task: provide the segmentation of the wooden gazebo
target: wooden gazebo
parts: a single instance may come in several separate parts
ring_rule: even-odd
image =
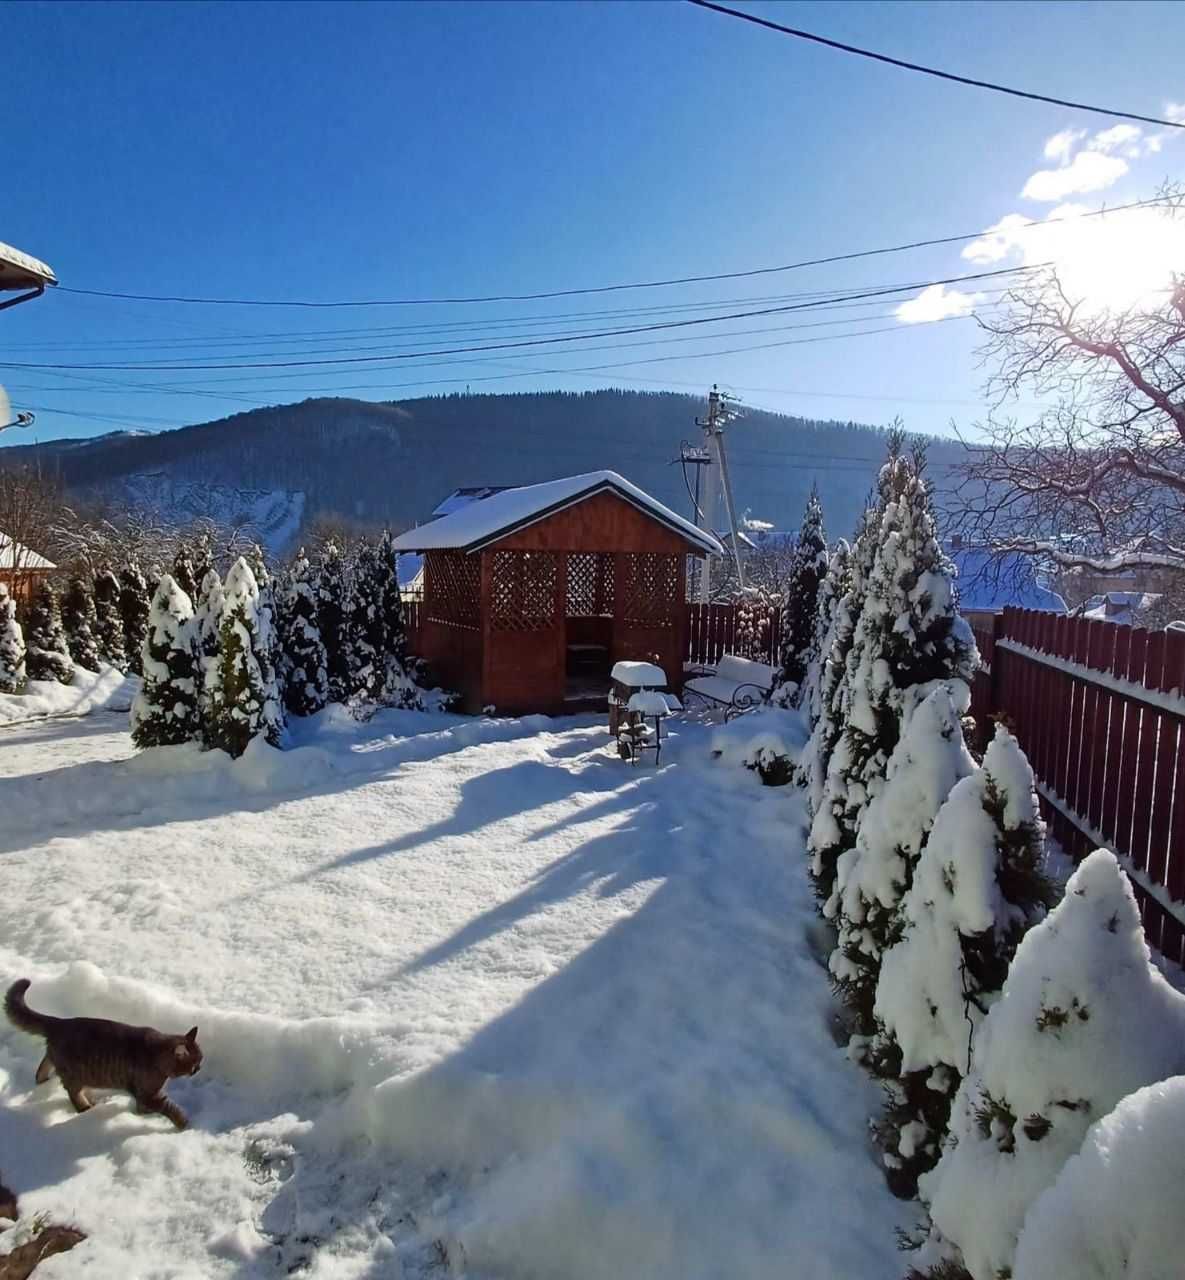
[[[674,689],[680,688],[687,627],[686,582],[687,556],[723,553],[719,542],[614,472],[602,471],[496,493],[396,538],[395,550],[425,553],[420,652],[443,685],[460,691],[463,709],[472,712],[491,706],[504,714],[561,713],[606,697],[611,665],[621,659],[651,660],[664,668]]]

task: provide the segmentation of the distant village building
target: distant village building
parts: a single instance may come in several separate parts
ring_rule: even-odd
[[[1068,612],[1064,599],[1041,582],[1031,558],[1018,553],[998,554],[987,548],[968,546],[955,537],[943,547],[958,570],[956,582],[960,612],[973,624],[1010,607],[1024,608],[1062,614]]]
[[[0,531],[0,580],[6,584],[14,599],[20,600],[28,597],[43,579],[57,570],[57,566],[51,561]]]

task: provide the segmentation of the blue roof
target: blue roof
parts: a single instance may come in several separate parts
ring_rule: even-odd
[[[1009,606],[1061,613],[1067,612],[1063,598],[1039,583],[1030,559],[1017,553],[998,556],[983,548],[948,548],[944,548],[958,569],[957,584],[960,608],[965,611],[997,611]]]

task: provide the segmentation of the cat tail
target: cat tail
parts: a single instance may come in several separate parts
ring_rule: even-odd
[[[25,995],[31,984],[30,979],[20,979],[8,989],[4,1003],[4,1010],[9,1020],[17,1027],[31,1034],[44,1037],[57,1020],[30,1009],[25,1000]]]

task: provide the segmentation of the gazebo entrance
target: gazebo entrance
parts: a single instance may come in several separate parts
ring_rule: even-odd
[[[687,555],[720,551],[717,541],[611,472],[500,492],[396,539],[396,550],[424,550],[425,591],[421,648],[442,683],[461,691],[464,709],[475,712],[491,706],[503,714],[562,713],[605,702],[612,664],[623,659],[649,660],[665,668],[676,691],[681,684],[686,622],[685,592]]]

